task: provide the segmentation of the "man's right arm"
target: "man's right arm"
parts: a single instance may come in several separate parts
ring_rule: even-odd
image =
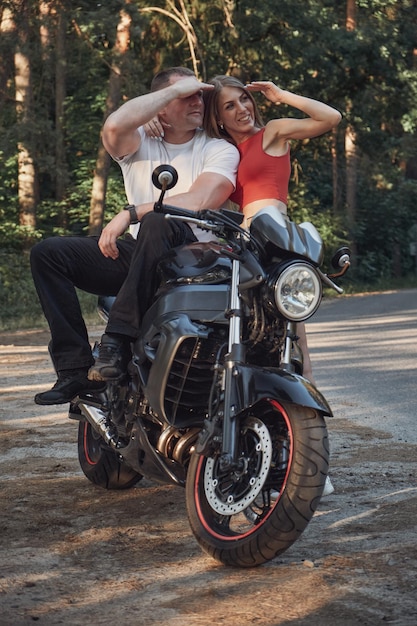
[[[177,81],[164,88],[157,91],[134,98],[125,103],[108,117],[103,126],[102,137],[103,144],[110,155],[117,159],[133,153],[139,148],[140,140],[138,128],[152,119],[174,99],[189,96],[198,91],[205,85],[193,77],[188,77]]]
[[[102,138],[104,146],[111,156],[118,158],[135,153],[140,144],[140,139],[138,128],[149,120],[173,99],[171,86],[156,92],[143,95],[132,99],[125,103],[108,117],[104,124],[102,134]]]

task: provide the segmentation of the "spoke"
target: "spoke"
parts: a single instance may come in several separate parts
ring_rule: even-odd
[[[229,530],[230,528],[231,516],[227,516],[219,515],[217,519],[217,522],[220,527],[225,530]]]

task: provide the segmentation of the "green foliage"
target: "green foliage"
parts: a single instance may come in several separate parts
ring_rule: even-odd
[[[292,145],[292,155],[295,175],[291,183],[289,211],[294,219],[312,221],[318,228],[329,250],[352,239],[359,253],[354,278],[361,282],[397,279],[414,271],[415,259],[409,253],[409,244],[414,242],[417,168],[417,70],[415,56],[416,2],[411,0],[356,0],[356,28],[350,32],[346,28],[346,3],[329,0],[275,0],[227,2],[220,0],[185,0],[184,4],[196,36],[196,52],[200,74],[205,80],[218,73],[233,73],[244,81],[269,78],[284,88],[327,102],[339,109],[344,117],[337,134],[337,203],[334,207],[330,135]],[[1,33],[0,46],[0,249],[12,251],[26,250],[41,237],[67,233],[86,234],[88,227],[92,181],[108,92],[110,69],[115,60],[115,43],[120,10],[128,12],[132,19],[130,45],[123,61],[122,100],[147,92],[153,73],[169,65],[193,66],[187,38],[172,14],[180,15],[181,3],[156,0],[152,4],[144,1],[109,0],[105,3],[65,0],[50,7],[61,12],[65,25],[65,96],[62,133],[65,149],[65,163],[56,161],[57,131],[55,115],[57,47],[54,42],[56,23],[53,12],[47,20],[52,42],[47,51],[41,45],[38,3],[24,3],[25,9],[14,16],[20,33],[27,22],[29,35],[24,45],[31,59],[33,114],[24,124],[17,124],[13,58],[16,41],[15,33]],[[23,138],[31,145],[39,181],[39,199],[34,230],[20,226],[17,171],[17,142]],[[357,220],[349,234],[345,219],[346,167],[344,156],[344,131],[348,123],[355,129],[359,157],[358,166]],[[125,197],[119,167],[112,163],[108,182],[105,223],[124,205]],[[295,110],[270,106],[258,98],[265,118],[298,114]],[[64,181],[64,196],[57,198],[57,181]],[[155,8],[170,12],[170,17]]]
[[[39,325],[42,318],[42,313],[31,277],[29,265],[29,255],[26,253],[8,253],[0,252],[0,330],[21,328],[35,326]]]
[[[410,244],[417,242],[416,220],[417,192],[417,180],[400,180],[388,188],[384,186],[374,188],[371,193],[367,186],[367,182],[362,180],[360,197],[361,201],[355,233],[358,249],[358,261],[357,276],[359,280],[371,283],[394,276],[398,279],[411,273],[415,265],[415,260],[410,253]]]
[[[29,253],[15,252],[11,251],[7,252],[1,251],[0,256],[0,331],[39,327],[47,327],[43,314],[32,279],[30,268]],[[84,318],[96,324],[98,320],[96,309],[97,303],[97,296],[77,291]]]

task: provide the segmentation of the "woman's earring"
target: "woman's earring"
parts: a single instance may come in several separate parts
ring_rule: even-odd
[[[221,130],[224,130],[224,127],[223,123],[219,123],[219,126]]]

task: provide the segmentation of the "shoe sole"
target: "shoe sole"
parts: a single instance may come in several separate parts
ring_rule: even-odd
[[[126,374],[126,372],[122,372],[120,373],[116,376],[106,376],[97,370],[93,370],[91,368],[88,374],[88,378],[90,381],[99,382],[109,382],[107,381],[115,382],[121,380]]]
[[[99,381],[104,383],[103,385],[97,388],[93,389],[83,389],[78,392],[69,398],[63,398],[65,399],[51,401],[43,400],[37,395],[35,395],[34,400],[35,404],[43,406],[47,406],[60,405],[69,403],[76,397],[86,393],[98,393],[104,391],[106,387],[105,381]]]
[[[43,406],[48,406],[65,404],[71,402],[71,400],[66,400],[68,399],[63,400],[49,401],[43,401],[45,400],[40,399],[35,396],[34,400],[35,404]]]

